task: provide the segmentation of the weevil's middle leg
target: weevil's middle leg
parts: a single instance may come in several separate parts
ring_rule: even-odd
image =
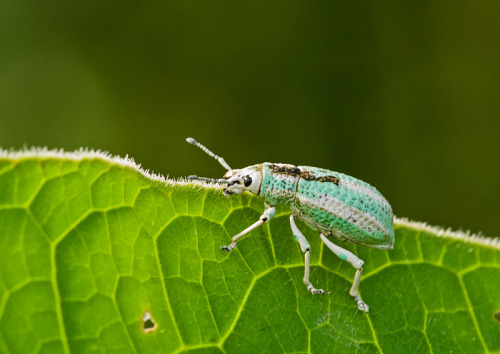
[[[313,294],[324,294],[324,289],[317,289],[311,284],[309,280],[310,266],[310,245],[305,237],[297,227],[295,223],[293,213],[290,217],[290,222],[293,233],[297,241],[299,242],[301,249],[305,254],[305,265],[304,276],[303,281],[309,291]]]
[[[258,221],[253,224],[232,238],[232,242],[230,245],[226,246],[221,246],[222,249],[228,252],[232,251],[236,246],[237,240],[250,232],[263,224],[268,222],[271,218],[275,216],[275,207],[271,207],[267,205],[266,206],[267,208],[261,216]]]
[[[356,269],[356,273],[353,282],[353,284],[349,292],[350,295],[355,298],[358,306],[358,309],[367,312],[369,311],[369,306],[361,300],[358,290],[362,273],[364,261],[362,260],[352,253],[338,246],[326,238],[326,235],[320,234],[321,239],[322,239],[326,246],[340,258],[345,261],[349,262]]]

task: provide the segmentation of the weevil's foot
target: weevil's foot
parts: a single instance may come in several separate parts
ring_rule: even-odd
[[[358,309],[363,311],[367,313],[369,312],[369,306],[361,300],[359,296],[357,296],[355,300],[357,301]]]
[[[236,242],[232,242],[230,245],[226,246],[221,246],[221,249],[227,251],[227,252],[231,252],[235,247],[236,246]]]
[[[307,289],[313,294],[319,294],[324,295],[324,293],[325,293],[323,289],[318,289],[314,288],[312,284],[310,283],[308,284],[307,285]]]

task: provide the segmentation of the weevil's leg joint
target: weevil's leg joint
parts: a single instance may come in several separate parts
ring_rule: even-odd
[[[261,220],[265,223],[272,219],[276,214],[276,212],[275,207],[268,207],[261,216],[260,219]]]
[[[221,246],[221,250],[222,249],[228,252],[232,251],[236,246],[237,240],[263,224],[267,222],[273,217],[274,217],[276,213],[274,207],[268,207],[270,208],[266,209],[259,219],[259,220],[232,238],[232,242],[230,245],[226,246]]]

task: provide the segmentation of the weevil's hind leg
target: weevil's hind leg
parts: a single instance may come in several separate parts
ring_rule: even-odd
[[[250,232],[263,224],[268,222],[271,218],[275,216],[275,207],[271,207],[267,205],[266,206],[267,208],[261,216],[258,221],[253,224],[232,238],[232,242],[230,245],[226,246],[221,246],[222,249],[228,252],[232,251],[236,246],[237,240]]]
[[[296,226],[293,214],[290,217],[290,222],[293,233],[296,239],[299,243],[302,251],[305,253],[305,265],[304,276],[303,281],[309,291],[313,294],[324,294],[324,289],[317,289],[311,284],[309,280],[310,268],[310,246],[306,238]]]
[[[353,282],[353,284],[349,292],[350,295],[354,297],[358,305],[358,309],[367,312],[369,311],[369,306],[361,300],[358,290],[363,269],[364,260],[362,260],[352,253],[334,244],[334,243],[327,239],[325,235],[320,234],[321,239],[322,239],[326,246],[340,258],[345,261],[349,262],[356,269],[356,273]]]

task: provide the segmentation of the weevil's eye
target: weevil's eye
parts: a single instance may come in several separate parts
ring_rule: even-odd
[[[249,176],[245,176],[243,180],[245,187],[249,187],[252,183],[252,178]]]

